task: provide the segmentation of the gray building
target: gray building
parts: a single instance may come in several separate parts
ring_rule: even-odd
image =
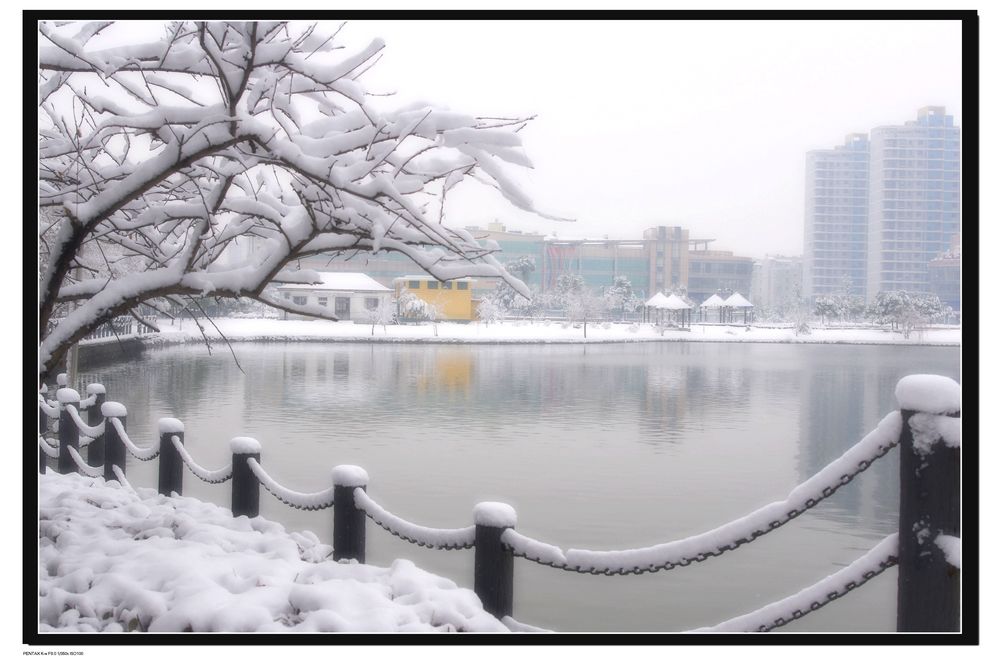
[[[802,295],[803,257],[769,256],[754,262],[754,272],[752,282],[751,300],[756,306],[764,308],[771,312],[782,314],[790,313],[796,309]]]
[[[900,126],[877,127],[871,131],[867,282],[867,298],[870,302],[879,291],[903,290],[921,292],[929,291],[929,265],[937,256],[949,250],[951,240],[960,230],[960,129],[953,124],[953,117],[946,114],[944,107],[930,106],[919,109],[917,119]]]
[[[869,143],[866,134],[848,134],[844,144],[831,149],[815,150],[807,152],[804,249],[803,260],[803,296],[810,299],[823,295],[843,293],[847,287],[852,294],[865,295],[866,289],[869,176]]]

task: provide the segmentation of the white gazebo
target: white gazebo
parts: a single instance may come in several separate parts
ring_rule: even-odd
[[[688,312],[687,319],[688,327],[690,324],[690,312],[691,306],[676,294],[672,294],[666,298],[662,308],[675,312],[680,312],[681,326],[685,327],[685,312]]]
[[[662,292],[658,292],[652,297],[644,303],[645,316],[646,322],[651,322],[649,314],[650,309],[661,311],[665,308],[664,304],[669,300]]]
[[[724,310],[728,311],[730,322],[732,322],[732,313],[734,309],[741,309],[743,313],[743,323],[747,324],[753,320],[752,314],[753,304],[739,293],[735,292],[723,302]]]
[[[719,309],[719,322],[722,322],[722,309],[725,305],[725,301],[717,294],[714,294],[706,299],[700,306],[700,310],[713,309]]]

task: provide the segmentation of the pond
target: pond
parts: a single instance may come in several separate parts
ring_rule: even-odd
[[[313,492],[329,487],[331,467],[345,463],[361,465],[370,473],[369,494],[386,508],[411,521],[435,527],[466,527],[476,501],[500,500],[517,508],[519,532],[566,548],[617,549],[648,545],[697,534],[781,498],[856,442],[896,406],[892,392],[898,379],[910,373],[936,373],[960,379],[959,348],[677,342],[585,345],[479,345],[302,343],[232,344],[239,366],[225,346],[178,345],[145,351],[140,359],[89,366],[83,380],[104,382],[110,398],[128,406],[130,436],[140,445],[153,441],[158,417],[179,417],[186,425],[186,446],[200,465],[216,469],[229,461],[228,440],[237,435],[255,436],[263,445],[262,463],[274,479],[296,491]],[[516,558],[514,616],[520,621],[563,631],[678,631],[711,625],[784,597],[842,568],[898,527],[898,453],[893,451],[831,498],[771,534],[726,555],[674,570],[638,576],[600,577],[557,570]],[[894,631],[896,574],[893,568],[853,593],[784,628],[807,631]],[[431,551],[400,541],[368,521],[368,563],[384,565],[403,557],[471,588],[473,551]],[[305,512],[286,507],[262,489],[261,514],[295,530],[309,529],[330,543],[333,511]],[[229,507],[229,485],[208,486],[185,471],[184,493]],[[128,475],[136,486],[156,487],[155,464],[130,460]]]

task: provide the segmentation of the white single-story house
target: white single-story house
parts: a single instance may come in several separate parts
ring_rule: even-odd
[[[323,307],[339,319],[366,322],[371,320],[369,312],[384,307],[391,306],[393,291],[363,273],[339,272],[319,272],[321,283],[313,284],[303,284],[281,283],[275,286],[277,297],[297,305],[307,305]],[[310,316],[287,313],[288,318],[304,319]]]

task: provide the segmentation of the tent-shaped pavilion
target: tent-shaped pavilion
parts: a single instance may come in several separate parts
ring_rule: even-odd
[[[753,320],[753,309],[754,305],[739,293],[735,291],[731,296],[726,299],[723,303],[724,310],[729,314],[729,322],[732,322],[732,313],[734,309],[741,309],[743,313],[743,323],[747,324]]]
[[[725,305],[725,301],[717,294],[714,294],[706,299],[700,306],[700,312],[704,315],[705,310],[712,309],[719,309],[719,322],[722,322],[722,309]]]
[[[690,326],[690,314],[691,306],[676,294],[671,294],[669,297],[665,298],[665,303],[663,304],[663,308],[671,311],[680,313],[680,318],[681,326],[685,328],[685,312],[687,312],[687,326]]]

